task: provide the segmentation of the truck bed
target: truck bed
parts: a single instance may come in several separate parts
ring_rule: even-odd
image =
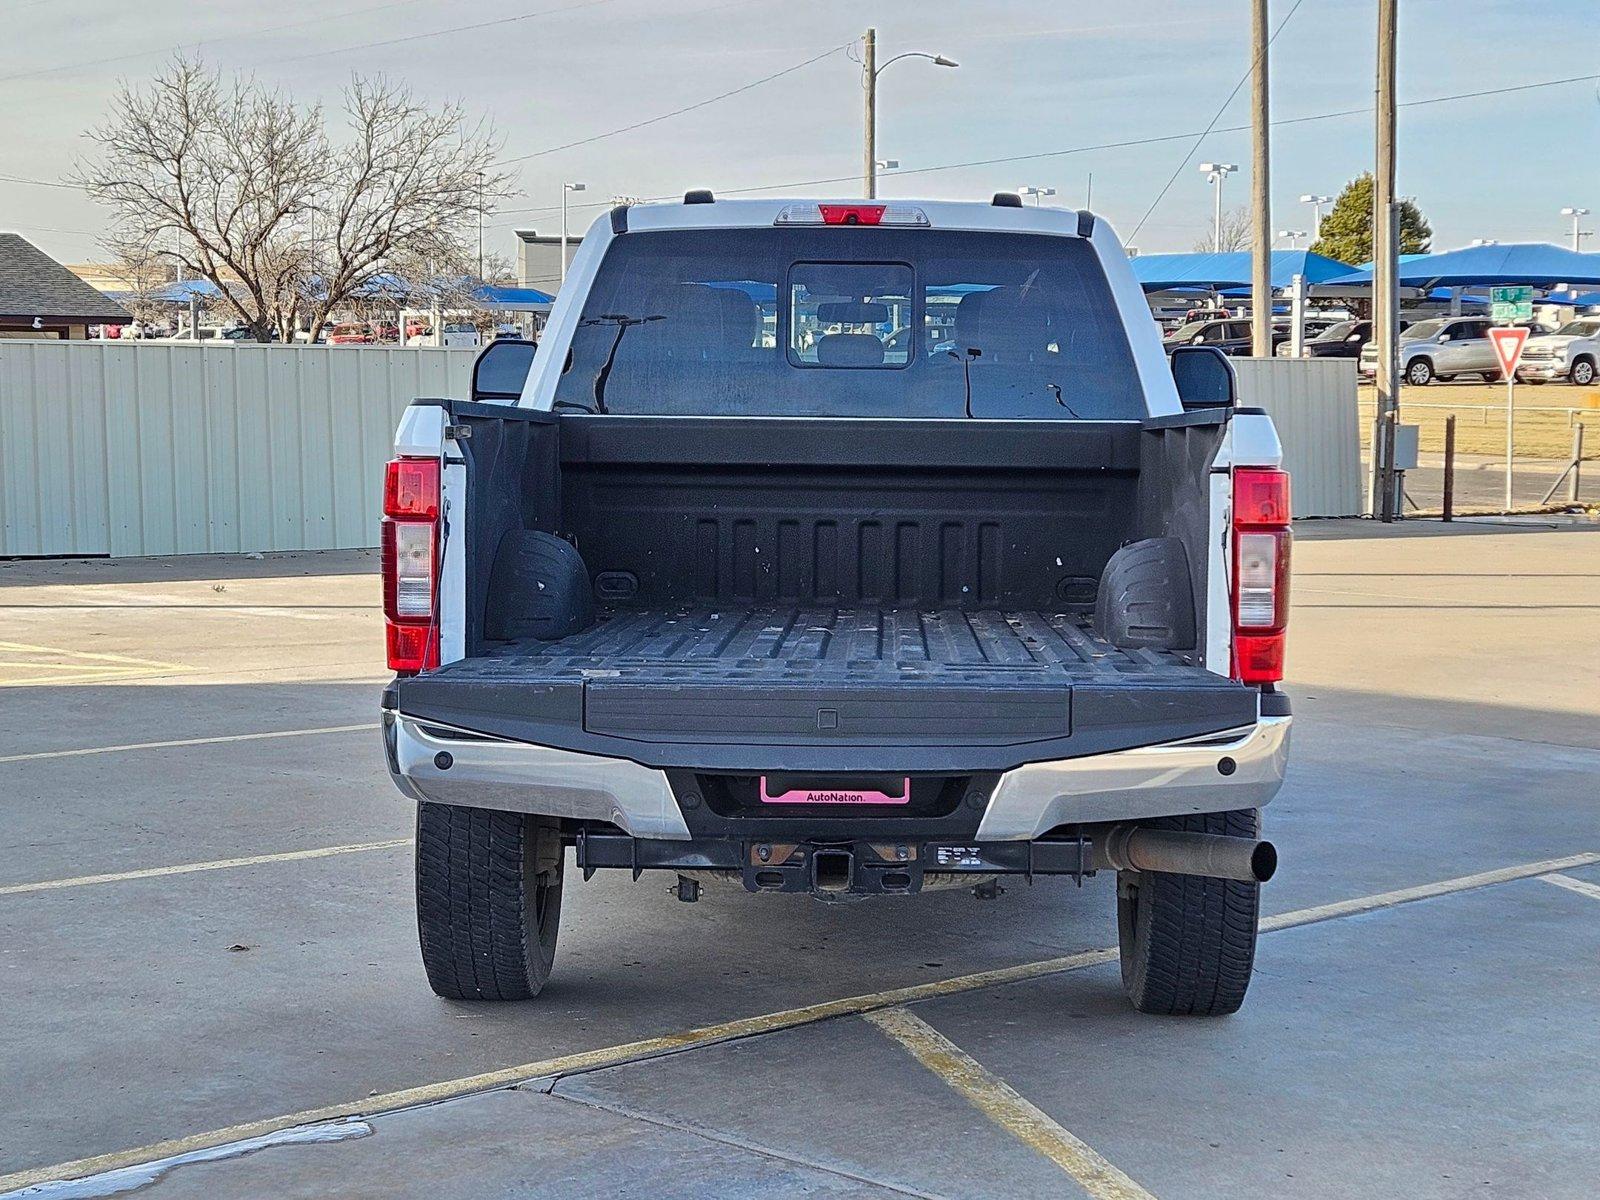
[[[512,642],[398,684],[400,709],[408,715],[475,732],[628,757],[654,765],[709,769],[843,767],[856,758],[879,769],[915,769],[933,747],[971,769],[995,769],[1034,759],[1090,753],[1235,728],[1255,721],[1256,693],[1189,663],[1178,653],[1115,648],[1095,633],[1086,614],[1037,611],[976,611],[879,607],[758,606],[606,611],[592,628],[558,641]],[[899,768],[884,762],[884,748],[900,751]]]

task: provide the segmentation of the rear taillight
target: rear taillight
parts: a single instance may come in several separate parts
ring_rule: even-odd
[[[440,508],[440,461],[436,458],[400,458],[387,463],[384,481],[384,514],[381,531],[381,558],[388,666],[397,673],[410,674],[439,665],[437,603],[439,558],[438,519]]]
[[[1234,634],[1233,677],[1247,684],[1275,683],[1283,679],[1291,552],[1289,476],[1277,469],[1237,468],[1233,477],[1233,576],[1232,599]]]

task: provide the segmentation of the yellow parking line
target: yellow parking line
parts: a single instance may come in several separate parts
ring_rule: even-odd
[[[0,1189],[18,1189],[57,1179],[77,1178],[312,1123],[350,1116],[368,1116],[562,1075],[584,1073],[748,1037],[777,1032],[825,1020],[1069,972],[1116,961],[1118,950],[1105,948],[879,992],[844,998],[528,1063],[331,1104],[123,1150],[0,1176]],[[1600,853],[1584,853],[1281,914],[1261,920],[1261,930],[1270,932],[1575,867],[1600,863]]]
[[[1600,900],[1600,886],[1562,874],[1552,874],[1541,877],[1543,881],[1596,900]]]
[[[0,896],[31,893],[105,883],[164,877],[282,862],[316,859],[412,845],[412,838],[349,844],[159,867],[31,882],[0,887]]]
[[[378,727],[373,721],[359,724],[261,732],[185,739],[180,739],[6,755],[0,755],[0,764],[49,759],[56,759],[145,750],[175,748],[374,730]]]
[[[1262,918],[1258,927],[1264,932],[1353,915],[1415,901],[1542,875],[1570,868],[1600,863],[1600,854],[1584,853],[1524,865],[1499,869],[1413,887],[1333,903]]]
[[[1061,1168],[1096,1200],[1154,1200],[1153,1195],[931,1026],[902,1007],[865,1013],[863,1018],[881,1030],[993,1122]]]

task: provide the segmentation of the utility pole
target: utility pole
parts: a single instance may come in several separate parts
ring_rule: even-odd
[[[864,93],[864,124],[865,138],[863,163],[864,169],[864,192],[866,199],[876,198],[876,101],[877,79],[876,52],[876,28],[868,28],[865,34],[863,48]]]
[[[1253,60],[1252,83],[1252,354],[1257,357],[1272,357],[1272,300],[1271,267],[1272,239],[1270,185],[1269,40],[1268,0],[1252,0],[1252,44]]]
[[[1397,0],[1378,0],[1378,31],[1376,93],[1376,169],[1374,183],[1374,339],[1377,349],[1376,380],[1376,410],[1372,444],[1373,471],[1371,512],[1383,521],[1390,522],[1395,518],[1394,424],[1398,420],[1399,392],[1397,343],[1398,325],[1398,275],[1395,196],[1396,141]]]

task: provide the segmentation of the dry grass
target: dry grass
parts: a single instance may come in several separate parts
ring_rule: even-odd
[[[1402,387],[1400,399],[1401,420],[1406,423],[1420,425],[1420,443],[1423,454],[1438,454],[1443,452],[1445,420],[1452,412],[1456,415],[1456,452],[1504,457],[1506,385],[1473,383],[1433,383],[1424,388]],[[1519,458],[1566,460],[1572,451],[1574,423],[1585,423],[1584,459],[1600,459],[1600,387],[1580,388],[1561,383],[1534,385],[1519,383],[1516,387],[1515,450]],[[1375,407],[1374,388],[1364,384],[1358,388],[1363,442],[1369,435]],[[1538,410],[1571,408],[1578,412]]]

